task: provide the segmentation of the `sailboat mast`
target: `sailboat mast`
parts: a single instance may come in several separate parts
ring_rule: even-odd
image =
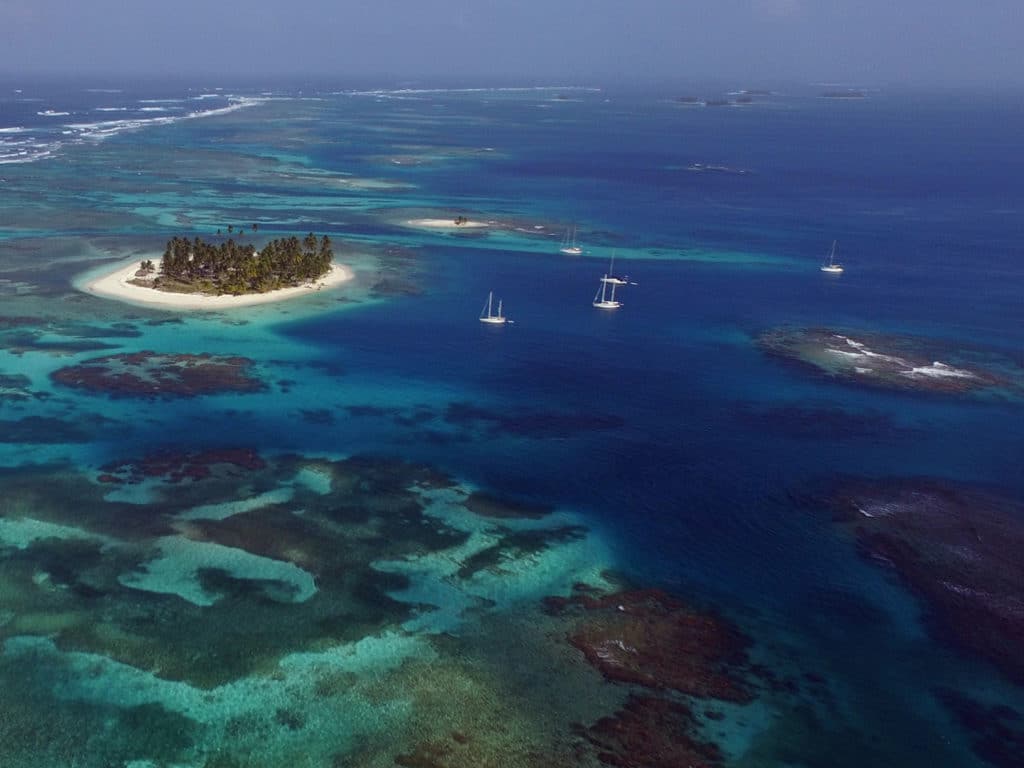
[[[489,319],[492,315],[492,310],[491,312],[492,305],[493,291],[490,291],[488,296],[487,315]]]

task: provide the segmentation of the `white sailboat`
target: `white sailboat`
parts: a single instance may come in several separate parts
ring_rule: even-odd
[[[617,286],[628,284],[628,280],[624,278],[619,278],[614,275],[614,253],[612,254],[609,270],[600,280],[600,286],[596,294],[592,303],[594,307],[604,309],[617,309],[622,305],[620,301],[616,300],[615,295]],[[611,286],[610,293],[608,291],[608,286]]]
[[[836,274],[842,273],[844,270],[842,266],[835,263],[834,256],[835,258],[836,242],[834,239],[830,252],[828,263],[821,266],[820,270],[827,273]]]
[[[613,250],[610,262],[609,272],[603,279],[614,286],[615,285],[625,285],[629,284],[628,277],[623,277],[621,278],[614,275],[614,264],[615,254]]]
[[[493,297],[493,291],[489,291],[487,302],[486,302],[482,310],[479,318],[480,322],[491,324],[505,324],[508,320],[503,314],[502,302],[500,298],[499,300],[496,314],[492,311]]]
[[[571,229],[567,230],[565,237],[563,240],[562,247],[559,249],[561,253],[569,255],[581,255],[583,251],[581,247],[576,244],[576,226],[574,225]]]

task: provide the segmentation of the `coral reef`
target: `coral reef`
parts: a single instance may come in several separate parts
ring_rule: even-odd
[[[246,393],[261,391],[266,387],[261,380],[252,374],[253,360],[239,356],[217,356],[209,354],[162,354],[150,351],[132,352],[94,358],[53,372],[50,377],[58,384],[95,393],[107,394],[113,397],[184,397],[231,392]]]
[[[645,589],[594,596],[578,593],[569,598],[553,597],[545,598],[547,611],[575,617],[568,639],[607,679],[657,689],[671,689],[694,696],[743,703],[754,697],[737,673],[747,664],[746,653],[750,640],[720,617],[695,611],[668,594],[656,589]]]
[[[829,499],[839,521],[852,530],[863,553],[874,561],[890,566],[928,604],[931,629],[960,648],[988,659],[1013,681],[1024,685],[1024,659],[1019,652],[1024,642],[1024,566],[1024,503],[985,490],[926,479],[886,479],[847,482],[834,490]]]
[[[388,596],[407,584],[403,576],[379,571],[373,565],[380,559],[397,559],[458,546],[468,535],[425,515],[420,490],[439,487],[452,481],[423,466],[359,457],[335,462],[288,455],[270,460],[247,448],[192,452],[166,452],[107,465],[94,483],[79,474],[45,468],[5,473],[0,517],[43,528],[19,547],[0,546],[4,590],[0,594],[0,613],[10,616],[0,627],[0,643],[14,635],[51,637],[59,650],[88,652],[205,689],[272,669],[284,655],[365,638],[404,622],[417,608]],[[112,487],[129,492],[145,478],[145,505],[106,498]],[[297,480],[304,472],[324,478],[314,489]]]
[[[135,326],[126,322],[114,323],[106,327],[54,318],[0,315],[0,347],[18,356],[28,352],[44,352],[54,356],[64,356],[115,348],[115,346],[98,340],[110,338],[133,338],[142,335]]]
[[[1024,768],[1024,717],[1017,711],[1005,705],[988,706],[960,692],[947,688],[936,691],[937,697],[970,733],[972,746],[978,756],[996,768]]]
[[[193,481],[208,478],[216,469],[259,470],[266,468],[266,463],[255,450],[244,448],[232,449],[224,448],[189,453],[182,451],[164,451],[141,458],[109,463],[101,467],[102,473],[98,478],[100,482],[137,484],[148,478],[158,478],[170,483],[176,483],[186,479]]]
[[[768,329],[756,338],[757,346],[766,353],[834,379],[845,382],[901,391],[946,394],[994,393],[1019,396],[1024,392],[1024,371],[1020,364],[998,353],[943,344],[932,340],[906,336],[845,332],[824,328],[785,328]]]
[[[627,701],[624,707],[612,716],[602,718],[588,728],[581,729],[581,734],[596,750],[599,763],[620,768],[674,768],[681,765],[690,768],[712,768],[723,764],[723,755],[717,745],[701,741],[691,735],[697,723],[690,709],[683,704],[658,697],[632,695]]]
[[[549,514],[552,510],[550,506],[530,504],[501,498],[479,491],[475,491],[468,496],[464,503],[467,509],[479,516],[498,519],[505,518],[516,518],[539,519]]]

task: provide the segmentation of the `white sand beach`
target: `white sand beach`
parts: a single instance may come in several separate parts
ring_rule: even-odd
[[[453,219],[419,218],[421,219],[411,219],[404,222],[404,225],[421,228],[454,230],[484,228],[489,227],[490,223],[473,220],[463,220],[459,224]]]
[[[140,260],[135,258],[129,266],[121,265],[112,272],[92,280],[83,286],[83,290],[98,296],[133,303],[175,309],[221,310],[270,303],[306,295],[316,291],[332,288],[354,278],[354,272],[347,266],[335,263],[327,274],[317,280],[300,286],[285,288],[260,294],[222,295],[176,293],[162,291],[143,285],[131,284],[130,280],[134,279],[139,268]],[[160,261],[154,259],[154,264],[159,271]]]

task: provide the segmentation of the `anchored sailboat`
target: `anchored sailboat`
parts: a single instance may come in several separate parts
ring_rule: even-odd
[[[625,285],[629,284],[628,277],[623,277],[621,278],[614,275],[614,265],[615,253],[613,252],[610,263],[609,271],[604,279],[609,283],[613,285]]]
[[[600,286],[596,294],[592,303],[594,307],[604,309],[618,309],[622,303],[615,298],[616,287],[622,285],[628,285],[628,280],[624,278],[620,278],[614,275],[614,253],[612,254],[609,270],[600,280]],[[610,295],[608,291],[608,286],[611,286]]]
[[[499,299],[498,305],[496,314],[492,311],[493,295],[493,291],[491,291],[479,317],[480,322],[491,324],[505,324],[507,320],[503,313],[502,301]]]
[[[830,251],[828,263],[821,266],[820,270],[827,273],[838,274],[844,271],[843,267],[834,261],[836,246],[836,241],[834,240]]]
[[[561,253],[569,255],[581,255],[583,251],[581,247],[576,244],[576,226],[574,225],[571,229],[567,230],[565,237],[563,240],[562,247],[559,249]]]

